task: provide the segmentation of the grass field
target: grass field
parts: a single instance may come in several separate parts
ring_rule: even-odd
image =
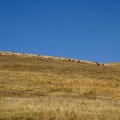
[[[111,64],[113,63],[105,64],[104,66],[100,65],[93,64],[81,62],[80,63],[68,61],[56,60],[45,58],[38,57],[34,56],[28,56],[24,54],[19,55],[15,54],[5,53],[5,55],[0,54],[0,120],[120,120],[120,64],[118,63]]]

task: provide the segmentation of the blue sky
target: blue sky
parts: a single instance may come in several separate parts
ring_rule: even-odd
[[[55,56],[71,58],[101,62],[120,62],[120,0],[0,0],[0,51],[10,51],[26,53],[47,55],[51,56]]]

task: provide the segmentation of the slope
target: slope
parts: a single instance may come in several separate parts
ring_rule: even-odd
[[[83,62],[85,61],[78,62],[78,60],[60,59],[51,59],[51,57],[42,56],[38,55],[32,55],[15,53],[5,52],[1,52],[0,57],[0,96],[1,100],[0,105],[0,119],[40,119],[44,120],[51,119],[86,119],[116,119],[116,120],[120,118],[120,67],[118,66],[114,67],[114,66],[101,65],[97,65],[91,62]]]

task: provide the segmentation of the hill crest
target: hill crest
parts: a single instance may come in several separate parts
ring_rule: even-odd
[[[40,58],[49,59],[55,60],[66,61],[74,62],[79,63],[87,63],[85,64],[89,63],[88,64],[100,65],[104,66],[104,64],[102,63],[89,61],[76,59],[70,58],[59,57],[53,56],[40,55],[36,54],[29,54],[21,53],[13,52],[9,52],[3,51],[5,52],[1,51],[0,52],[0,56],[6,56],[11,55],[20,56],[24,56],[29,58],[30,57]]]

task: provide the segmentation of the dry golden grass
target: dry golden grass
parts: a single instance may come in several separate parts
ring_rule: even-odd
[[[6,120],[6,119],[10,120],[15,119],[26,119],[33,120],[31,119],[46,120],[120,120],[120,69],[119,65],[113,66],[107,66],[109,65],[102,66],[86,63],[80,63],[65,61],[48,59],[46,58],[42,58],[31,56],[21,55],[17,55],[11,54],[13,55],[0,56],[0,119]]]
[[[111,63],[106,63],[106,66],[119,67],[120,67],[120,62],[109,62]]]
[[[7,97],[3,98],[0,104],[1,110],[2,112],[0,113],[1,119],[28,119],[55,120],[88,120],[86,119],[93,120],[102,120],[106,119],[113,120],[119,120],[120,116],[120,110],[118,105],[117,107],[117,105],[119,101],[113,101],[101,100],[81,99],[66,98],[51,96],[47,97],[31,98],[25,98]]]

